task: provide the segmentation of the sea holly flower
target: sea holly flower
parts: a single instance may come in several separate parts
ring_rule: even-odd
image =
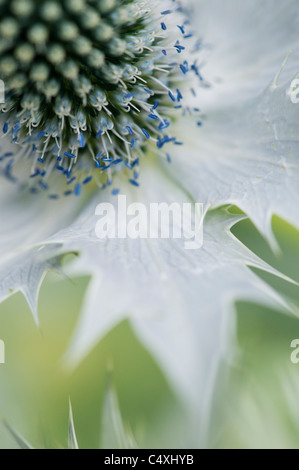
[[[280,275],[238,241],[229,229],[243,218],[218,207],[234,203],[248,215],[274,246],[270,222],[274,212],[297,225],[298,167],[296,153],[298,146],[297,126],[299,109],[292,102],[289,95],[292,80],[296,77],[299,40],[297,33],[299,10],[296,1],[270,2],[229,0],[222,4],[215,1],[186,2],[187,7],[194,7],[192,20],[187,21],[184,8],[174,1],[151,2],[69,1],[62,12],[55,2],[41,2],[37,15],[35,3],[27,1],[0,2],[11,13],[1,22],[3,71],[8,82],[8,102],[4,105],[2,171],[0,211],[4,226],[1,232],[0,299],[4,298],[19,290],[23,292],[38,322],[37,301],[39,288],[46,270],[60,268],[62,255],[71,252],[79,254],[71,272],[91,276],[77,331],[64,359],[69,363],[77,363],[107,331],[125,317],[130,318],[133,328],[158,361],[179,394],[200,412],[200,424],[205,428],[209,415],[213,389],[221,360],[234,350],[234,302],[238,299],[253,300],[292,309],[291,305],[252,272],[249,266]],[[117,213],[117,193],[126,195],[129,202],[149,203],[200,202],[205,204],[204,247],[191,253],[184,249],[182,240],[120,239],[100,240],[95,233],[97,205],[102,202],[113,204]],[[19,37],[25,37],[31,51],[31,59],[19,52]],[[28,27],[28,14],[39,20]],[[199,41],[192,38],[192,25],[196,29]],[[15,60],[16,55],[24,58],[22,64]],[[16,77],[23,73],[22,86]],[[77,14],[84,3],[84,15]],[[184,92],[191,90],[192,100]]]

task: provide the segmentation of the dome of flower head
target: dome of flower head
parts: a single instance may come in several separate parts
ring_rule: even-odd
[[[47,191],[50,198],[56,199],[61,195],[81,194],[82,186],[94,181],[101,187],[111,184],[114,171],[126,171],[131,184],[138,186],[139,162],[148,146],[170,161],[171,145],[182,145],[171,133],[171,123],[175,116],[185,112],[182,84],[190,72],[199,75],[196,64],[190,62],[187,48],[192,48],[193,40],[182,8],[176,0],[153,1],[113,0],[44,0],[0,0],[0,77],[5,85],[6,101],[1,105],[4,137],[16,144],[16,151],[0,154],[0,167],[5,177],[15,182],[19,181],[18,172],[21,166],[22,185],[26,171],[31,193]]]

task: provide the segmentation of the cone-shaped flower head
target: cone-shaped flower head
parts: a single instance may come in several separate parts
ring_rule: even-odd
[[[49,197],[56,198],[62,193],[79,195],[83,186],[94,179],[101,187],[111,183],[113,172],[125,169],[132,184],[137,185],[139,162],[149,144],[165,158],[170,158],[166,145],[179,144],[169,128],[176,114],[184,112],[182,83],[191,71],[199,75],[196,64],[188,61],[186,49],[193,38],[182,8],[176,1],[88,0],[43,0],[0,0],[0,75],[6,88],[6,102],[2,105],[3,133],[18,145],[16,152],[3,154],[0,158],[5,176],[13,181],[26,178],[32,192],[49,191]]]

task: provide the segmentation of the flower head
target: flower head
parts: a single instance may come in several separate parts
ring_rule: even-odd
[[[6,177],[16,181],[13,171],[20,161],[23,175],[25,159],[28,163],[31,192],[49,191],[50,198],[57,198],[62,189],[65,195],[80,194],[82,185],[90,183],[94,179],[101,187],[111,183],[113,172],[125,169],[129,170],[128,178],[133,185],[138,185],[139,163],[149,143],[165,158],[170,159],[165,144],[179,144],[169,128],[175,115],[182,112],[183,93],[180,86],[190,72],[199,73],[194,63],[189,63],[184,53],[192,37],[190,28],[182,9],[176,1],[163,2],[163,12],[159,2],[144,0],[137,2],[130,0],[65,0],[61,2],[54,0],[45,0],[37,3],[32,0],[1,0],[0,5],[0,63],[1,77],[5,82],[7,98],[1,109],[4,114],[3,132],[20,148],[14,155],[7,153],[1,156]],[[54,186],[58,194],[52,192]]]

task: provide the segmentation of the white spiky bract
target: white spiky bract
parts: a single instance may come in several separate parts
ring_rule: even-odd
[[[0,211],[5,224],[0,234],[0,300],[6,299],[13,292],[22,291],[36,317],[39,287],[46,271],[60,265],[60,255],[74,251],[80,255],[74,272],[91,276],[79,324],[66,358],[73,363],[80,361],[101,338],[123,318],[129,318],[135,331],[159,362],[173,386],[188,403],[202,431],[196,434],[196,446],[206,443],[212,401],[219,367],[234,349],[234,304],[237,298],[261,302],[296,313],[294,308],[250,270],[248,266],[278,274],[237,240],[229,230],[241,217],[229,215],[223,210],[207,211],[204,223],[204,247],[190,256],[178,241],[141,240],[98,240],[95,235],[95,207],[102,201],[114,203],[111,191],[107,189],[87,200],[81,211],[74,197],[67,205],[64,199],[55,206],[44,197],[21,198],[6,178],[1,186]],[[200,133],[192,134],[192,143],[173,154],[173,165],[166,167],[149,159],[143,162],[140,189],[129,185],[126,176],[121,173],[115,175],[115,181],[132,202],[171,202],[184,199],[206,203],[207,207],[218,207],[226,203],[235,204],[248,213],[263,234],[271,239],[271,217],[275,212],[298,226],[299,177],[298,164],[298,130],[299,108],[291,103],[288,93],[291,82],[298,72],[298,26],[299,12],[297,0],[253,0],[249,3],[242,0],[203,0],[195,2],[200,11],[194,20],[204,35],[210,54],[205,73],[210,72],[212,86],[204,103],[207,120]],[[277,74],[289,50],[294,51],[278,79]],[[186,126],[178,126],[183,134],[191,133],[187,122]]]

